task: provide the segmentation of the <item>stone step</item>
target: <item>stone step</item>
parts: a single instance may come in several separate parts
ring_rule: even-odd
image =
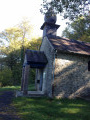
[[[42,94],[28,94],[27,97],[44,97],[46,95]]]
[[[16,96],[17,97],[21,96],[34,97],[44,97],[46,95],[41,91],[28,91],[28,94],[27,95],[23,95],[23,91],[16,91],[15,97]]]
[[[45,94],[41,91],[28,91],[28,96],[31,97],[43,97],[44,95]]]

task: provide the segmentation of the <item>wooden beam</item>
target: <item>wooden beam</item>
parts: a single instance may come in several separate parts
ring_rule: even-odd
[[[23,91],[23,88],[24,84],[23,86],[24,82],[24,79],[25,67],[22,68],[22,73],[21,84],[21,91]]]
[[[29,72],[30,66],[28,65],[25,66],[24,76],[23,89],[23,94],[26,95],[27,95],[28,91],[28,84]]]

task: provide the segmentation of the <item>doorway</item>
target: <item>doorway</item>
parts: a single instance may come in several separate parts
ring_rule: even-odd
[[[28,91],[36,91],[35,84],[35,75],[36,69],[34,68],[30,68],[29,72],[28,85]]]
[[[28,91],[42,91],[43,81],[43,69],[30,68],[29,73],[28,86]]]

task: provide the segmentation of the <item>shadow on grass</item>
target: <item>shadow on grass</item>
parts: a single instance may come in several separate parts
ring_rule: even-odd
[[[18,97],[20,98],[15,98],[14,100],[14,104],[17,109],[19,114],[22,116],[23,120],[51,120],[89,120],[90,118],[90,106],[89,108],[90,104],[89,101],[81,100],[73,100],[63,99],[59,100],[55,99],[53,100],[46,98],[30,98]]]
[[[88,101],[78,99],[76,100],[61,99],[57,99],[41,98],[35,98],[23,97],[13,98],[13,103],[12,103],[17,109],[18,115],[22,116],[22,120],[90,120],[90,102]],[[16,90],[20,90],[20,86],[13,86],[9,87],[6,87],[0,88],[0,93],[1,91]]]

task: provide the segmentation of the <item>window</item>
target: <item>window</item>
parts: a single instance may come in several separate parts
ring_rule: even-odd
[[[90,71],[90,60],[88,63],[88,71]]]

